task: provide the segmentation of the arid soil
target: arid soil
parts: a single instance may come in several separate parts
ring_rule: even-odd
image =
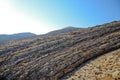
[[[74,72],[70,74],[72,75],[67,77],[69,78],[63,80],[120,80],[120,49],[119,49],[114,51],[103,55],[94,60],[91,60],[90,62],[83,64],[85,65],[81,67]]]

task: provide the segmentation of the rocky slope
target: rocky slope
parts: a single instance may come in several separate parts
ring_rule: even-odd
[[[83,65],[79,67],[74,71],[70,74],[66,76],[63,80],[120,80],[120,49],[114,51],[103,55],[94,60],[92,60],[88,62],[81,64]]]
[[[84,62],[92,58],[106,53],[120,48],[120,21],[115,21],[113,22],[101,25],[86,29],[79,30],[60,35],[53,36],[49,36],[44,38],[39,37],[14,41],[8,42],[10,43],[2,44],[0,46],[0,75],[2,80],[59,80],[68,73],[72,71],[82,64]]]

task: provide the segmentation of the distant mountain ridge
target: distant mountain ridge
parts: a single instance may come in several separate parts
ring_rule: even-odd
[[[60,35],[70,32],[81,29],[83,28],[79,28],[70,26],[68,27],[67,27],[60,29],[48,32],[48,33],[42,35],[38,35],[38,37],[46,37],[51,36]]]
[[[42,35],[37,35],[33,33],[27,32],[14,34],[10,35],[2,34],[0,36],[0,43],[3,42],[9,41],[13,40],[27,38],[40,36],[38,37],[46,37],[51,36],[58,35],[70,32],[76,30],[80,29],[81,28],[71,27],[72,26],[61,29],[52,31]]]
[[[36,36],[36,34],[28,32],[24,32],[24,33],[10,34],[12,35],[2,34],[0,36],[0,42],[3,42],[13,40],[25,38]]]
[[[53,31],[49,32],[46,34],[44,35],[56,35],[59,34],[57,35],[62,34],[69,32],[80,29],[80,28],[73,27],[69,26],[70,27],[65,27],[65,28]]]

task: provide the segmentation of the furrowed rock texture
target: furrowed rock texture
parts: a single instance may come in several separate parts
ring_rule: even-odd
[[[65,79],[65,77],[63,80],[120,80],[120,49],[116,50],[112,52],[105,54],[99,57],[94,60],[89,61],[84,64],[84,65],[80,67],[75,71],[73,72],[71,76],[68,76],[67,74],[67,77],[70,77]]]
[[[0,78],[3,80],[59,80],[68,73],[72,71],[82,64],[84,62],[92,58],[120,48],[120,21],[115,21],[113,22],[101,25],[96,26],[91,28],[84,29],[66,33],[66,34],[61,35],[51,36],[43,38],[38,37],[29,39],[25,39],[16,41],[12,41],[5,44],[1,44],[0,47]]]

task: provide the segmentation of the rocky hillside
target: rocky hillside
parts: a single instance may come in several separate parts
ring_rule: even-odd
[[[68,32],[68,33],[62,35],[50,36],[43,38],[39,37],[14,41],[8,42],[10,43],[2,44],[0,46],[0,74],[1,80],[59,80],[67,74],[74,70],[84,62],[88,61],[90,59],[95,57],[112,51],[120,48],[120,21],[113,21],[115,22],[108,23],[90,28],[78,30],[72,32]]]
[[[114,51],[103,55],[94,60],[94,59],[91,60],[85,63],[84,63],[74,71],[69,74],[65,77],[64,76],[63,80],[120,80],[120,49]]]

